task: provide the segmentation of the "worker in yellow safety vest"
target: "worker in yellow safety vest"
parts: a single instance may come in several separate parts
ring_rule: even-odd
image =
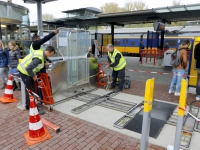
[[[30,53],[34,52],[36,50],[43,50],[41,46],[46,42],[48,41],[60,31],[57,29],[55,30],[48,35],[41,39],[39,38],[41,37],[36,34],[34,34],[32,38],[32,42],[30,46]]]
[[[105,67],[111,67],[113,69],[112,74],[113,81],[112,81],[111,85],[111,89],[115,89],[117,76],[118,76],[119,80],[119,84],[118,87],[115,92],[117,92],[122,91],[124,82],[125,75],[125,71],[126,61],[122,54],[116,49],[114,47],[112,44],[108,44],[106,48],[108,52],[108,65]]]
[[[191,48],[191,44],[189,40],[186,40],[189,44],[187,48],[189,51]],[[182,45],[181,43],[179,46],[179,49]]]
[[[35,51],[34,52],[29,54],[24,58],[22,60],[18,65],[17,68],[19,70],[21,78],[27,89],[31,90],[31,91],[35,92],[34,85],[34,81],[37,81],[37,77],[36,73],[38,73],[45,65],[49,65],[44,63],[46,62],[45,61],[46,57],[50,57],[54,55],[55,54],[55,50],[54,47],[50,46],[47,46],[44,52],[39,50]],[[26,89],[26,109],[29,109],[30,99],[29,100],[29,95]],[[42,110],[39,110],[39,113],[42,114],[43,114]]]
[[[48,41],[59,32],[59,29],[57,29],[55,30],[48,35],[41,39],[40,40],[40,36],[36,35],[38,34],[33,35],[32,40],[32,42],[30,46],[30,53],[34,52],[35,51],[39,50],[43,51],[42,45],[46,42]],[[44,66],[41,70],[40,72],[46,73],[46,66]],[[46,58],[45,62],[53,63],[52,62],[52,61],[47,58]]]

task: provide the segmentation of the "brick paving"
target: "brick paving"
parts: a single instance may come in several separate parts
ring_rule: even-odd
[[[21,102],[21,92],[14,91],[14,97],[20,101],[18,102],[6,104],[0,103],[0,129],[0,150],[26,150],[30,149],[35,150],[88,150],[140,150],[140,140],[135,138],[130,137],[122,134],[102,127],[88,122],[68,115],[55,110],[46,114],[41,116],[41,117],[46,119],[54,123],[60,127],[61,131],[57,134],[49,130],[52,136],[53,137],[49,140],[36,144],[32,146],[28,146],[25,141],[23,134],[28,131],[29,117],[29,112],[26,110],[22,111],[16,107],[19,102]],[[123,92],[141,96],[145,95],[144,94],[141,89],[144,89],[144,82],[132,81],[132,88],[128,90],[124,90]],[[154,145],[148,144],[148,150],[164,150],[166,149],[158,145]],[[165,87],[161,85],[155,85],[156,89],[159,88],[162,92],[161,87],[165,90]],[[160,99],[163,94],[155,94],[155,98]],[[4,90],[0,90],[0,94],[3,96]]]
[[[154,89],[154,99],[156,99],[168,102],[179,103],[179,97],[175,96],[172,94],[168,94],[169,89],[169,85],[157,84],[155,84]],[[121,92],[131,94],[133,95],[136,95],[144,97],[145,89],[145,82],[141,81],[132,80],[131,83],[131,87],[130,89],[126,89]],[[188,92],[187,99],[187,104],[191,104],[197,106],[198,106],[198,102],[195,100],[195,96],[197,95],[189,93]],[[193,102],[195,103],[192,103]]]

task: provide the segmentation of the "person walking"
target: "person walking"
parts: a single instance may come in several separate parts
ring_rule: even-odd
[[[9,55],[8,49],[4,47],[3,43],[0,39],[0,75],[2,82],[1,90],[2,88],[3,90],[6,86],[6,82],[7,76],[8,73],[7,72],[8,65]]]
[[[125,73],[126,60],[125,59],[123,55],[116,49],[114,47],[112,44],[108,44],[106,48],[108,52],[108,65],[106,66],[107,68],[111,67],[113,71],[112,72],[112,76],[113,80],[111,84],[111,88],[109,89],[115,89],[116,83],[117,76],[119,79],[119,84],[117,90],[116,88],[116,92],[122,91],[124,83]]]

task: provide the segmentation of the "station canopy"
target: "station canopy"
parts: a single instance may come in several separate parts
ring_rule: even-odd
[[[54,1],[58,1],[56,0],[23,0],[25,4],[26,3],[34,4],[41,1],[43,4]]]
[[[121,12],[117,13],[103,14],[99,9],[91,7],[84,8],[72,10],[64,11],[62,12],[67,14],[65,18],[61,18],[49,21],[43,21],[43,23],[45,23],[49,25],[53,25],[69,27],[77,27],[96,26],[96,25],[101,26],[107,26],[111,24],[117,25],[134,24],[150,23],[157,22],[169,23],[173,22],[182,21],[187,21],[200,20],[200,3],[197,4],[185,5],[158,8],[154,8],[150,9],[137,11]]]

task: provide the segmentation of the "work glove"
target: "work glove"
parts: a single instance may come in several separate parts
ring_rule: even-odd
[[[110,68],[110,67],[109,63],[107,66],[106,64],[106,68]]]

